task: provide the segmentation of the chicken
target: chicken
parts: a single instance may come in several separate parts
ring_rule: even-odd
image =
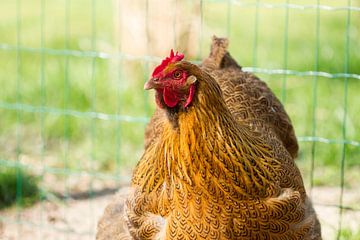
[[[224,38],[218,38],[214,36],[213,39],[210,56],[204,60],[200,68],[210,74],[217,82],[220,86],[227,106],[237,121],[240,121],[249,126],[255,131],[266,132],[271,132],[279,139],[283,142],[283,144],[293,158],[296,158],[298,151],[298,145],[294,130],[291,121],[281,103],[267,86],[253,74],[248,72],[243,72],[241,68],[227,51],[228,44],[228,40]],[[148,125],[145,132],[145,150],[155,137],[159,135],[159,131],[161,128],[161,119],[163,116],[163,111],[157,108]]]
[[[155,89],[158,108],[146,131],[145,151],[134,171],[132,186],[125,208],[128,238],[138,239],[321,239],[320,225],[311,203],[306,194],[300,173],[293,160],[296,156],[298,147],[293,128],[289,119],[281,104],[266,85],[253,75],[244,72],[227,51],[227,40],[214,38],[210,55],[200,67],[183,60],[183,55],[171,53],[154,71],[152,77],[145,85],[144,89]]]

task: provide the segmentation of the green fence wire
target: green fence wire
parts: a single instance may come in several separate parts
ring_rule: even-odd
[[[89,200],[88,211],[92,212],[87,229],[76,231],[47,223],[44,219],[47,210],[44,201],[40,201],[39,221],[34,222],[22,216],[23,206],[21,205],[23,182],[22,170],[36,174],[42,187],[42,198],[50,199],[55,195],[67,204],[74,197],[73,192],[74,179],[86,178],[85,195],[90,199],[96,198],[99,190],[96,186],[99,182],[111,182],[115,188],[129,181],[131,170],[141,153],[141,135],[153,108],[151,96],[143,92],[141,85],[147,78],[152,67],[161,60],[161,56],[153,54],[150,35],[153,30],[149,20],[154,2],[150,0],[136,1],[143,10],[141,18],[144,23],[146,49],[140,56],[126,52],[121,41],[124,31],[119,23],[122,18],[120,8],[127,9],[131,1],[75,1],[67,0],[52,2],[43,0],[35,1],[8,1],[2,2],[0,25],[0,64],[5,67],[1,70],[0,120],[0,169],[15,169],[17,177],[16,186],[16,218],[0,214],[0,221],[17,226],[16,239],[23,239],[22,226],[59,232],[67,239],[93,236],[97,219],[92,210],[98,206]],[[344,211],[360,212],[360,206],[346,202],[346,188],[351,189],[359,179],[355,172],[360,169],[356,159],[360,156],[360,137],[357,111],[356,90],[360,90],[360,61],[359,26],[354,24],[360,20],[360,2],[348,0],[325,5],[319,0],[296,4],[289,0],[281,1],[200,0],[186,2],[191,7],[196,4],[196,11],[198,41],[191,44],[196,47],[196,53],[191,60],[197,64],[207,54],[206,50],[212,34],[225,35],[230,39],[232,53],[244,66],[244,70],[256,73],[272,87],[287,109],[294,122],[301,148],[298,164],[302,171],[311,196],[316,197],[316,188],[330,180],[329,186],[340,191],[337,202],[313,202],[319,206],[329,206],[338,210],[338,221],[336,225],[336,239],[343,239],[360,237],[360,227],[351,235],[344,233]],[[185,1],[171,0],[173,8],[169,10],[173,17],[171,33],[174,47],[184,47],[177,30],[182,23],[178,20],[179,15],[187,13],[177,11]],[[325,37],[340,39],[334,46],[324,46],[323,39],[326,24],[332,24],[342,30]],[[280,36],[271,43],[271,32],[266,32],[268,15],[264,16],[265,11],[276,19],[272,23],[279,24],[276,28]],[[343,99],[322,116],[327,107],[325,97],[333,97],[326,91],[334,91]],[[87,36],[76,38],[74,30],[83,31],[83,29],[74,27],[80,21],[87,21],[90,29]],[[311,32],[313,39],[301,38],[297,31]],[[49,41],[50,34],[62,36],[60,43]],[[296,65],[297,59],[309,56],[313,59],[303,61],[303,65]],[[40,27],[36,32],[28,31],[29,27],[38,23]],[[54,176],[59,187],[53,186],[55,182],[47,182],[49,176]],[[270,54],[263,49],[273,44],[279,47],[269,50]],[[36,152],[29,155],[34,159],[26,160],[26,152]],[[330,163],[321,158],[329,157],[335,161]],[[89,5],[89,15],[81,8]],[[332,61],[338,62],[341,66],[333,68]],[[324,167],[329,176],[320,175]],[[102,30],[104,22],[112,26]],[[63,212],[65,220],[71,208]],[[274,16],[280,12],[284,15],[280,19]],[[303,41],[314,45],[302,47]],[[326,131],[322,130],[328,125],[334,128]],[[241,14],[250,16],[246,19],[241,19]],[[83,37],[86,47],[81,47]],[[308,30],[306,24],[314,24]],[[49,24],[57,29],[48,29]],[[352,177],[348,181],[347,174]],[[235,47],[242,44],[247,46]]]

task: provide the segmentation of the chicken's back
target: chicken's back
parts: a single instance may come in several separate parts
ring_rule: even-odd
[[[269,137],[275,137],[280,140],[293,158],[296,158],[298,151],[298,145],[293,126],[290,119],[281,103],[264,82],[251,73],[242,71],[241,67],[237,63],[230,55],[227,50],[228,44],[228,39],[213,37],[213,40],[209,57],[203,61],[201,67],[215,78],[219,84],[222,90],[224,98],[229,109],[237,121],[247,124],[254,130],[264,133],[267,133]]]

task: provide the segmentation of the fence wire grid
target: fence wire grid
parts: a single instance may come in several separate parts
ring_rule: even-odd
[[[360,88],[360,1],[350,0],[331,1],[309,0],[299,2],[287,0],[252,1],[230,0],[171,0],[167,1],[153,0],[52,0],[3,0],[0,11],[0,63],[1,67],[0,122],[0,174],[14,170],[16,182],[15,204],[9,207],[0,206],[0,239],[29,239],[35,236],[39,239],[89,239],[94,237],[97,221],[112,193],[128,183],[131,175],[131,170],[141,155],[144,128],[154,108],[153,95],[143,91],[143,84],[147,79],[151,70],[173,48],[186,53],[186,58],[198,64],[207,55],[212,35],[228,37],[230,41],[230,52],[246,71],[253,72],[268,84],[285,106],[293,122],[300,145],[300,153],[297,162],[322,224],[324,239],[360,239],[360,205],[359,170],[360,144],[359,119],[360,107],[358,95]],[[24,208],[23,201],[28,179],[26,173],[36,176],[40,191],[34,205]],[[49,202],[56,205],[56,210],[49,206]]]

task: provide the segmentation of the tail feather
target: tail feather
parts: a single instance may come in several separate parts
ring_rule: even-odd
[[[215,36],[213,36],[212,41],[210,53],[208,58],[204,60],[203,65],[210,65],[210,63],[216,68],[218,69],[230,67],[236,67],[241,69],[241,67],[231,56],[227,50],[229,43],[228,39],[226,38],[219,38]]]

